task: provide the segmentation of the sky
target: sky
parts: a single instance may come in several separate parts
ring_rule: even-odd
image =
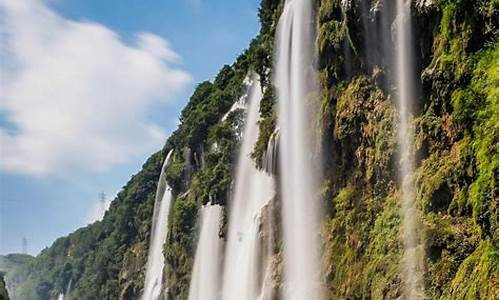
[[[22,238],[28,239],[28,254],[36,255],[56,239],[100,218],[112,199],[133,174],[137,173],[149,155],[160,149],[168,136],[177,126],[179,114],[197,83],[213,78],[224,64],[231,64],[246,47],[259,30],[257,13],[259,0],[24,0],[5,0],[0,3],[0,164],[0,254],[22,252]],[[104,204],[99,201],[101,191],[106,195]]]

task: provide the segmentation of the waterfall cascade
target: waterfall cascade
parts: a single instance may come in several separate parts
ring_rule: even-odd
[[[317,299],[321,296],[319,253],[319,200],[316,195],[318,178],[314,169],[315,137],[314,117],[315,111],[314,98],[318,90],[316,70],[314,64],[315,50],[315,19],[312,0],[287,0],[278,24],[276,39],[275,76],[279,106],[280,148],[279,152],[280,166],[284,253],[284,299],[309,300]]]
[[[152,225],[145,280],[144,291],[142,297],[143,300],[153,300],[158,299],[161,291],[164,263],[163,246],[167,236],[168,224],[168,215],[172,198],[171,189],[167,186],[165,170],[173,150],[171,150],[168,154],[163,164],[158,183],[156,194],[152,221]]]
[[[71,288],[72,283],[72,279],[70,279],[67,285],[66,290],[59,293],[57,298],[58,300],[62,300],[66,299],[67,300],[69,299],[69,295]]]
[[[261,243],[260,232],[262,221],[262,210],[274,195],[274,181],[266,172],[257,170],[253,161],[250,156],[258,136],[258,125],[260,101],[262,97],[261,87],[258,78],[254,74],[247,103],[247,115],[237,164],[234,191],[229,205],[230,211],[225,256],[222,300],[256,300],[262,292],[264,266],[265,248]]]
[[[219,236],[220,221],[222,214],[222,207],[218,205],[212,205],[208,204],[201,208],[201,228],[194,263],[191,280],[188,300],[201,300],[220,299],[220,292],[221,284],[220,275],[222,271],[223,240]]]
[[[268,143],[266,150],[263,154],[262,159],[262,168],[268,173],[273,175],[278,172],[278,164],[279,146],[278,148],[279,142],[279,129],[276,129],[271,136]]]
[[[409,299],[422,299],[424,291],[421,275],[423,268],[423,262],[418,234],[418,216],[415,201],[414,178],[414,154],[412,153],[414,132],[410,123],[411,109],[416,97],[416,85],[413,49],[411,21],[411,1],[405,0],[396,0],[396,18],[395,22],[396,36],[396,53],[395,74],[398,98],[399,114],[398,139],[400,150],[400,166],[402,224],[404,251],[403,262],[403,276],[405,283],[405,296]]]

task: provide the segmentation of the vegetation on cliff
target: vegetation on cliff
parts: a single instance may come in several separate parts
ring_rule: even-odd
[[[413,1],[415,39],[418,46],[417,64],[422,82],[420,99],[415,110],[416,154],[418,158],[416,174],[417,200],[420,211],[422,233],[425,239],[426,287],[429,299],[493,299],[498,297],[498,27],[498,1],[427,1],[425,5]],[[382,23],[380,2],[353,1],[346,11],[338,1],[322,0],[319,11],[319,58],[323,95],[323,133],[329,147],[327,160],[333,167],[325,180],[328,187],[327,200],[331,199],[329,216],[325,222],[325,272],[330,299],[393,299],[402,294],[400,260],[402,252],[399,207],[400,192],[398,186],[394,120],[398,117],[395,103],[391,98],[394,90],[387,58],[382,56],[374,57],[380,46],[367,35],[366,23],[388,34],[391,29]]]
[[[156,185],[163,160],[169,150],[175,149],[165,174],[175,197],[169,218],[169,231],[164,250],[166,261],[164,281],[171,299],[186,299],[196,244],[199,207],[209,202],[226,206],[233,179],[233,170],[244,113],[241,109],[230,110],[245,91],[245,79],[251,70],[259,75],[264,93],[260,109],[260,134],[252,155],[258,167],[276,128],[275,92],[272,82],[273,43],[277,23],[282,7],[282,0],[263,0],[260,7],[261,31],[232,65],[224,66],[214,80],[199,84],[181,114],[179,127],[169,138],[163,150],[151,156],[138,174],[134,175],[115,199],[103,219],[58,240],[34,259],[29,257],[9,257],[19,262],[3,270],[13,299],[54,299],[71,284],[70,297],[74,299],[137,299],[142,292]],[[416,169],[415,182],[421,232],[425,241],[426,289],[428,299],[497,299],[498,293],[498,0],[429,0],[412,2],[420,95],[414,111]],[[390,66],[390,55],[384,55],[383,43],[390,42],[392,28],[383,21],[381,1],[318,0],[318,63],[321,87],[321,121],[317,129],[322,135],[324,180],[322,190],[326,212],[322,226],[323,250],[322,271],[328,299],[395,299],[402,295],[401,261],[402,245],[396,126],[399,117],[394,97],[394,81]],[[281,276],[279,229],[275,229],[273,285],[279,289]],[[268,217],[277,219],[280,198],[277,194]],[[226,227],[221,225],[220,236],[224,236]]]

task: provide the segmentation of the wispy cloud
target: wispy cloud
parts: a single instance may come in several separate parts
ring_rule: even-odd
[[[5,171],[37,175],[64,174],[68,171],[101,171],[144,155],[161,145],[165,137],[165,132],[145,117],[148,109],[156,102],[170,99],[190,83],[191,77],[179,64],[181,59],[167,40],[150,33],[136,33],[135,42],[128,44],[123,42],[115,32],[97,23],[72,21],[60,16],[38,0],[3,0],[0,5],[3,11],[2,28],[3,44],[0,50],[2,85],[0,92],[0,114],[5,120],[0,122],[0,168]],[[1,125],[8,122],[9,126]]]

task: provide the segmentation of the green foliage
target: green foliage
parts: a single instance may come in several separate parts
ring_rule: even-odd
[[[378,216],[370,233],[370,238],[371,242],[366,252],[365,265],[362,276],[362,282],[360,285],[364,289],[362,292],[365,299],[392,299],[397,298],[394,289],[399,283],[399,275],[400,269],[399,262],[401,259],[401,249],[399,237],[400,219],[400,215],[397,200],[394,196],[389,196],[385,202],[385,206],[382,213]]]
[[[165,171],[166,179],[172,189],[177,190],[182,189],[184,181],[184,176],[183,178],[185,167],[186,167],[186,163],[181,155],[180,151],[175,151],[168,164]]]
[[[417,198],[426,215],[426,231],[428,258],[428,284],[433,298],[448,299],[498,298],[498,247],[485,245],[498,245],[498,49],[497,45],[492,46],[490,41],[498,39],[492,35],[499,30],[491,21],[493,15],[499,15],[491,5],[494,1],[481,1],[474,3],[467,1],[439,1],[442,12],[442,18],[434,41],[435,49],[430,67],[424,73],[424,79],[432,82],[428,107],[423,116],[418,118],[417,141],[428,156],[417,171]]]
[[[259,16],[261,23],[261,34],[265,35],[274,36],[275,31],[281,10],[282,1],[272,0],[262,0],[260,5],[259,12]]]
[[[343,42],[347,37],[345,24],[337,19],[333,19],[321,24],[319,28],[318,37],[318,48],[320,55],[320,61],[319,59],[320,68],[326,70],[320,73],[321,80],[326,85],[324,86],[329,87],[335,83],[339,82],[343,76],[344,56],[339,54],[343,53]]]
[[[263,97],[260,104],[260,120],[258,121],[259,127],[259,135],[253,151],[251,155],[254,160],[256,161],[258,166],[261,166],[262,162],[261,160],[264,153],[265,153],[270,139],[275,130],[276,126],[277,118],[275,110],[276,97],[275,94],[274,87],[270,86],[264,92]]]
[[[480,232],[480,228],[474,224],[470,218],[464,216],[456,217],[431,212],[425,216],[424,231],[426,237],[427,259],[427,266],[428,270],[426,278],[430,291],[434,296],[442,295],[444,289],[449,288],[450,282],[456,275],[459,268],[464,260],[472,254],[480,241],[481,237]]]
[[[395,109],[388,99],[378,87],[374,86],[373,80],[363,76],[353,79],[338,98],[333,112],[327,110],[325,113],[335,113],[332,117],[335,123],[335,127],[333,131],[333,137],[343,148],[338,162],[342,172],[349,172],[354,167],[359,167],[364,171],[365,179],[376,184],[385,185],[384,179],[388,177],[395,150],[396,139],[393,124],[395,120]]]
[[[370,199],[370,195],[357,193],[353,185],[349,185],[340,190],[334,201],[334,211],[332,219],[328,221],[327,230],[324,234],[326,243],[323,262],[329,296],[329,299],[387,299],[398,298],[393,288],[399,284],[400,258],[399,229],[400,219],[397,198],[392,195],[384,199]],[[371,218],[377,216],[375,220]]]
[[[340,85],[336,91],[337,98],[323,98],[322,111],[324,120],[331,120],[332,129],[323,133],[331,139],[334,147],[332,159],[334,171],[327,172],[330,189],[334,196],[332,203],[327,205],[331,210],[326,222],[328,230],[325,234],[325,256],[323,260],[327,286],[331,299],[364,299],[397,298],[397,293],[392,289],[399,283],[399,214],[398,199],[393,189],[394,184],[391,170],[396,138],[393,126],[395,109],[390,101],[376,85],[374,79],[359,75],[346,85]]]
[[[498,273],[498,245],[494,245],[490,240],[483,240],[472,254],[466,258],[459,268],[455,277],[448,288],[444,292],[440,299],[494,299],[498,298],[498,277],[492,278],[491,274]]]
[[[248,71],[248,67],[246,63],[246,54],[243,54],[233,66],[224,66],[216,77],[213,83],[205,82],[198,85],[186,106],[181,113],[180,124],[179,128],[173,133],[168,142],[169,148],[182,149],[187,146],[194,151],[198,151],[208,146],[208,137],[210,128],[220,121],[222,115],[228,111],[235,100],[239,98],[243,92],[242,82]]]
[[[261,167],[262,163],[262,156],[266,149],[272,135],[275,130],[276,124],[275,102],[276,102],[275,88],[270,78],[272,67],[275,32],[282,9],[283,2],[275,0],[262,0],[259,14],[261,21],[261,31],[257,38],[252,41],[250,48],[250,57],[252,61],[252,68],[260,75],[262,88],[264,92],[260,105],[259,135],[257,142],[251,155],[255,161],[257,166]]]
[[[453,113],[457,120],[461,124],[467,125],[468,130],[467,135],[473,136],[472,147],[474,152],[478,176],[469,189],[469,200],[473,208],[473,213],[477,222],[483,225],[484,230],[491,235],[498,236],[498,224],[496,220],[499,211],[493,207],[498,206],[498,161],[498,53],[498,47],[479,52],[472,60],[477,61],[470,84],[463,88],[456,91],[453,95]]]

